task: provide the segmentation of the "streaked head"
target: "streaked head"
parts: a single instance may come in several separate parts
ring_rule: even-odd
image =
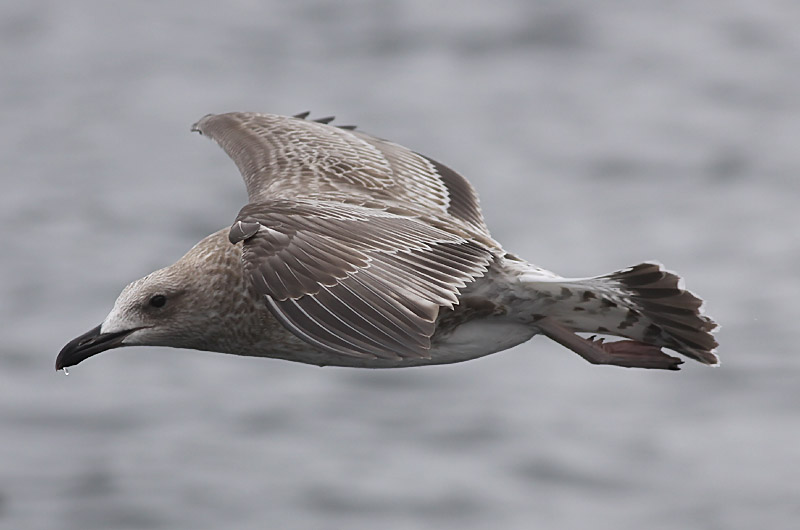
[[[213,333],[218,333],[225,315],[241,300],[236,300],[237,293],[244,295],[240,261],[240,249],[227,242],[227,230],[223,230],[204,239],[173,265],[156,271],[126,286],[117,299],[112,310],[100,325],[71,341],[61,350],[56,361],[56,370],[75,365],[90,357],[109,349],[125,346],[144,345],[204,349],[215,349],[209,340]],[[230,251],[220,252],[220,244]]]

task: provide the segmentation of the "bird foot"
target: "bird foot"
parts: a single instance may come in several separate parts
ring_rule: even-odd
[[[597,339],[593,336],[587,339],[579,336],[561,324],[547,316],[538,320],[536,324],[544,335],[577,353],[592,364],[602,364],[626,367],[674,370],[679,370],[679,365],[684,362],[680,359],[669,355],[663,352],[660,347],[632,340],[624,340],[613,342],[607,342],[602,338]]]
[[[607,355],[598,360],[597,364],[607,364],[628,367],[650,368],[676,370],[683,361],[677,357],[673,357],[663,352],[660,347],[633,340],[623,340],[612,342],[605,342],[603,338],[596,339],[592,336],[588,339],[583,339],[592,345],[603,350]]]

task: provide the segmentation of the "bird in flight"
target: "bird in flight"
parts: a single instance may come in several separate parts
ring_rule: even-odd
[[[56,370],[65,369],[103,351],[123,346],[165,346],[289,360],[317,365],[386,368],[462,362],[510,348],[542,334],[596,364],[675,370],[684,361],[663,351],[662,347],[707,365],[717,365],[715,322],[701,312],[702,300],[680,286],[678,276],[653,263],[643,263],[601,276],[565,279],[505,251],[489,232],[482,215],[476,191],[464,177],[439,162],[397,144],[346,126],[331,125],[332,118],[309,120],[307,112],[292,117],[253,113],[231,113],[204,116],[191,129],[217,142],[235,163],[244,178],[249,200],[231,226],[202,239],[178,261],[126,286],[103,323],[68,343],[57,356]],[[620,337],[624,340],[607,341],[597,335]]]

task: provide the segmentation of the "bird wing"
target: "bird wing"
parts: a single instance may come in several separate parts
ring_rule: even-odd
[[[360,205],[300,198],[292,199],[279,198],[250,203],[241,210],[228,235],[232,243],[243,242],[243,264],[245,273],[277,319],[302,340],[329,352],[358,357],[397,359],[429,356],[430,341],[440,307],[452,308],[465,284],[484,274],[493,258],[491,251],[465,236],[438,226],[436,219],[425,219],[396,208],[379,209]]]
[[[482,216],[476,192],[466,179],[446,166],[397,144],[345,127],[328,126],[331,117],[315,121],[305,119],[307,112],[293,117],[253,113],[227,113],[204,116],[191,129],[216,141],[237,165],[245,181],[250,202],[274,198],[312,197],[323,200],[339,201],[343,197],[356,197],[389,205],[400,206],[436,215],[450,217],[454,222],[470,228],[474,233],[490,237]]]

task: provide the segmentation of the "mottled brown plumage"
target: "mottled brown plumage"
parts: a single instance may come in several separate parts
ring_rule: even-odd
[[[248,113],[206,115],[191,128],[216,141],[234,161],[244,178],[249,198],[230,228],[205,238],[176,263],[127,286],[101,326],[69,343],[58,356],[57,368],[68,367],[106,349],[126,345],[162,345],[279,358],[321,365],[392,367],[459,362],[509,348],[541,332],[595,363],[676,370],[680,360],[660,352],[663,346],[707,364],[717,364],[712,320],[700,313],[701,300],[679,286],[679,277],[650,262],[597,278],[565,279],[506,253],[487,231],[474,189],[461,175],[433,160],[398,145],[347,127],[330,126],[331,118],[309,121],[306,113],[292,117]],[[602,333],[631,339],[615,343],[580,338],[575,332]]]

